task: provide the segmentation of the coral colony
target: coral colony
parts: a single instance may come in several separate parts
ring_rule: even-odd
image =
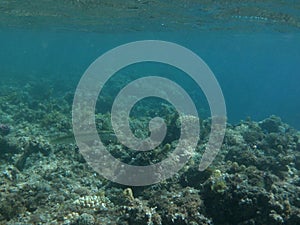
[[[0,124],[0,134],[4,136],[9,134],[10,132],[10,126],[6,124]]]

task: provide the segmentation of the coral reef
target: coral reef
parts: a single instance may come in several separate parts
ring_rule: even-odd
[[[217,158],[207,170],[200,172],[198,168],[210,128],[210,120],[201,120],[201,138],[193,158],[173,177],[158,184],[145,187],[127,187],[110,182],[93,171],[81,155],[72,137],[71,128],[70,101],[65,100],[67,96],[42,98],[35,98],[36,89],[32,92],[29,87],[23,91],[16,90],[0,97],[0,109],[0,117],[3,123],[0,127],[0,224],[11,225],[15,224],[84,225],[102,224],[119,225],[229,225],[263,225],[267,224],[290,225],[300,224],[300,133],[274,116],[259,122],[247,120],[235,125],[228,124],[223,146]],[[166,122],[170,131],[165,141],[154,150],[146,153],[131,152],[119,143],[111,133],[110,115],[106,113],[96,115],[97,128],[101,134],[105,134],[105,143],[109,151],[119,159],[132,164],[145,164],[154,163],[168,157],[176,146],[178,134],[178,115],[166,105],[160,109],[167,111],[169,115]],[[133,118],[130,122],[135,133],[141,137],[149,135],[147,124],[151,115],[147,115],[142,119]]]

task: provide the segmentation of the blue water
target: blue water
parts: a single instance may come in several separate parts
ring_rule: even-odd
[[[153,33],[149,32],[117,33],[106,34],[89,32],[32,30],[28,29],[24,30],[2,29],[0,33],[0,71],[2,83],[11,80],[22,80],[24,84],[32,79],[59,79],[63,82],[69,82],[68,87],[74,90],[80,78],[89,65],[99,56],[113,47],[132,41],[148,39],[158,39],[178,43],[190,49],[199,55],[209,66],[214,73],[220,84],[226,101],[229,122],[236,123],[249,117],[254,120],[261,120],[273,114],[281,117],[283,121],[295,127],[300,129],[300,91],[299,87],[300,81],[300,33],[260,32],[241,32],[217,31]]]

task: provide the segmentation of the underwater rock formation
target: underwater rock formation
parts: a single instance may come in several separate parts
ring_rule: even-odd
[[[200,172],[198,168],[210,127],[210,119],[201,121],[201,140],[197,146],[195,155],[175,176],[158,184],[144,187],[127,187],[108,181],[96,173],[86,162],[80,153],[68,129],[64,129],[61,122],[69,127],[71,119],[68,113],[69,103],[59,99],[48,101],[39,98],[40,111],[36,120],[31,120],[31,112],[35,117],[37,112],[32,112],[29,106],[25,104],[21,112],[17,103],[7,108],[0,109],[4,116],[18,114],[19,121],[10,123],[14,128],[8,135],[0,135],[0,223],[5,225],[22,224],[76,225],[80,224],[141,225],[151,224],[156,225],[255,225],[275,224],[296,225],[300,223],[300,133],[274,116],[259,122],[246,120],[234,125],[228,124],[222,148],[214,162],[207,170]],[[132,152],[117,141],[106,142],[107,148],[114,156],[127,163],[140,164],[154,163],[168,157],[175,147],[178,135],[178,125],[172,125],[166,141],[155,150],[145,153]],[[147,125],[149,118],[139,119],[133,118],[131,122],[137,133],[143,137],[148,135]],[[103,132],[110,134],[109,114],[96,114],[97,128]],[[179,117],[169,110],[170,115],[167,124],[171,125]],[[59,103],[60,107],[55,107],[55,112],[47,113],[48,109]],[[21,93],[13,99],[23,98]],[[21,117],[22,112],[28,115]]]

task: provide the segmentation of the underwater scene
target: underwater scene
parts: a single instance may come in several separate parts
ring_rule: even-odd
[[[300,1],[292,0],[224,0],[4,0],[0,1],[0,225],[232,225],[300,225]]]

